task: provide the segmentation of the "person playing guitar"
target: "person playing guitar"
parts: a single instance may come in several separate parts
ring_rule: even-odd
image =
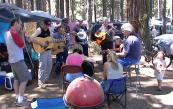
[[[96,33],[97,34],[98,32],[102,32],[107,33],[103,36],[105,37],[104,40],[102,40],[100,44],[101,46],[101,50],[113,49],[113,40],[114,32],[112,28],[113,28],[113,27],[109,25],[107,17],[103,17],[102,24],[101,26]],[[107,53],[106,52],[102,54],[103,59],[103,63],[105,63],[107,60]],[[102,38],[100,37],[99,37],[100,40]],[[97,35],[95,36],[97,37]],[[97,41],[98,37],[97,39],[96,39]]]
[[[55,44],[55,48],[57,52],[55,53],[56,55],[56,63],[55,63],[57,67],[57,70],[55,70],[59,72],[61,67],[66,61],[66,59],[68,55],[68,43],[67,43],[68,41],[67,34],[66,34],[64,26],[61,25],[55,28],[55,33],[53,34],[53,38],[61,40],[62,41]]]
[[[118,36],[113,36],[113,42],[114,40],[113,45],[113,49],[102,50],[101,53],[105,53],[109,51],[116,51],[114,52],[118,53],[122,52],[124,45],[123,44],[123,40]]]
[[[40,88],[44,88],[46,87],[45,83],[48,79],[51,72],[52,66],[52,60],[51,53],[51,49],[47,48],[49,49],[44,49],[46,50],[40,53],[39,54],[39,63],[38,78],[38,85]],[[31,41],[32,42],[42,47],[46,48],[48,45],[48,43],[39,41],[38,39],[37,41],[38,36],[40,38],[47,38],[51,37],[51,34],[49,28],[51,25],[51,21],[49,19],[45,19],[42,26],[38,28],[37,29],[33,35],[32,35],[30,39]]]
[[[76,25],[73,31],[74,33],[75,38],[77,43],[78,43],[82,46],[83,50],[83,54],[86,56],[88,56],[88,31],[87,27],[84,23],[83,19],[81,18],[76,19],[78,20],[79,24]]]

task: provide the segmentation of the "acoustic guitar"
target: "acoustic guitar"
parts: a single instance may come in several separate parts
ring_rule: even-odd
[[[65,42],[66,41],[62,42],[54,43],[54,45],[52,49],[51,48],[52,55],[54,55],[58,54],[62,52],[64,52]]]
[[[96,35],[96,43],[99,45],[101,45],[102,41],[104,41],[106,38],[106,32],[97,32]]]
[[[107,32],[103,32],[101,31],[102,32],[97,32],[95,33],[96,39],[96,43],[99,45],[101,45],[102,41],[104,41],[106,39],[106,35],[110,35],[107,33],[109,32],[114,29],[113,28],[109,29]]]
[[[47,43],[47,45],[48,46],[44,47],[38,44],[34,43],[33,42],[33,46],[34,50],[38,53],[41,53],[45,51],[53,48],[54,47],[54,43],[56,43],[64,41],[66,39],[54,39],[51,37],[42,38],[40,37],[36,37],[36,40],[39,42],[43,43]]]

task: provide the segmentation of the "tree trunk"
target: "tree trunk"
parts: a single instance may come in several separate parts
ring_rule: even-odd
[[[166,34],[166,0],[164,0],[163,5],[162,15],[163,23],[162,34]]]
[[[74,16],[75,6],[75,0],[71,0],[71,6],[72,16],[72,20],[75,20],[75,14]]]
[[[93,1],[92,0],[88,0],[87,4],[88,4],[87,10],[88,10],[87,14],[88,12],[87,18],[88,16],[88,23],[91,24],[92,22],[92,10],[93,8],[92,3]]]
[[[43,10],[42,5],[42,0],[36,0],[36,9],[39,10]]]
[[[150,1],[151,0],[141,0],[143,1],[139,4],[141,4],[140,8],[141,6],[140,15],[140,23],[141,21],[140,26],[141,36],[143,37],[141,37],[143,40],[145,45],[148,50],[151,50],[152,48],[151,43],[152,45],[152,40],[150,40],[151,35],[150,37],[149,24],[148,26],[149,19],[151,15],[149,14],[151,14],[150,9],[151,11],[150,6],[151,8],[150,4],[151,6]],[[144,9],[146,10],[143,10]]]
[[[6,1],[4,0],[2,0],[2,3],[6,3]]]
[[[97,14],[96,5],[96,1],[94,0],[94,19],[96,23],[97,18]]]
[[[111,0],[111,5],[110,3],[111,7],[111,12],[110,21],[113,21],[115,16],[115,10],[114,12],[115,8],[115,0]]]
[[[56,0],[56,13],[57,17],[60,17],[60,1],[58,0]]]
[[[43,11],[47,11],[47,5],[46,0],[42,0],[42,9]]]
[[[117,20],[119,20],[120,19],[120,2],[118,1],[115,2],[117,8],[116,9],[117,9],[116,16],[117,16]],[[114,9],[115,9],[115,8]]]
[[[23,8],[26,9],[28,8],[28,0],[23,0]]]
[[[102,0],[102,4],[103,12],[103,17],[107,17],[107,8],[106,4],[107,0]]]
[[[48,5],[48,10],[51,15],[51,4],[50,0],[47,1]]]
[[[154,0],[150,0],[150,5],[151,3],[150,8],[150,17],[153,17],[154,15]]]
[[[172,19],[171,24],[173,27],[173,0],[172,1],[172,14],[171,12]]]
[[[23,8],[22,0],[15,0],[16,6],[21,7],[19,8]]]
[[[64,18],[64,0],[60,0],[60,18]]]
[[[150,37],[149,31],[149,27],[148,23],[150,15],[150,6],[151,8],[150,0],[127,0],[127,19],[131,22],[134,27],[136,32],[141,33],[141,37],[143,40],[145,45],[148,50],[151,50],[151,43],[152,43],[150,39],[151,35]]]
[[[34,0],[30,0],[31,7],[30,7],[33,12],[34,9],[34,4],[35,4]]]
[[[66,1],[66,17],[69,18],[69,12],[70,8],[69,7],[69,2],[71,1],[67,0]]]
[[[162,0],[158,0],[158,17],[159,19],[162,15],[162,8],[163,10],[162,3],[163,3]]]
[[[14,0],[11,0],[11,3],[14,4]]]
[[[134,23],[133,27],[134,25],[135,31],[139,32],[138,31],[138,27],[139,19],[139,12],[141,8],[140,5],[141,0],[127,0],[127,17],[128,21],[133,22]]]
[[[120,11],[121,21],[124,21],[124,0],[121,0],[120,5]]]

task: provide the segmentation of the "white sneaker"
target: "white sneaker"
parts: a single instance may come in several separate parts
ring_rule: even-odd
[[[31,106],[30,105],[30,104],[27,100],[23,100],[21,103],[17,102],[16,101],[16,106],[23,107]]]
[[[38,86],[39,88],[44,89],[48,86],[46,84],[42,84]]]

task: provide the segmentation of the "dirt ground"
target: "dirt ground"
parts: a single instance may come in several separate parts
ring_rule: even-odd
[[[128,87],[127,94],[127,109],[173,109],[173,101],[172,103],[173,97],[173,71],[167,71],[163,85],[163,90],[158,92],[157,87],[157,82],[154,76],[154,72],[152,68],[140,66],[140,79],[142,87],[142,89],[136,92],[135,88]],[[51,78],[46,89],[41,89],[37,88],[37,80],[33,80],[32,84],[29,85],[26,90],[26,94],[25,94],[28,98],[31,102],[33,98],[40,97],[50,97],[48,98],[55,97],[61,97],[63,96],[62,89],[62,82],[61,75],[57,73],[57,76],[51,77]],[[14,91],[7,91],[2,85],[0,88],[0,109],[31,109],[28,107],[15,107],[14,102],[15,98],[14,95]],[[95,66],[95,73],[94,78],[100,81],[102,76],[102,66],[99,61],[100,61],[100,56],[96,56],[92,58],[99,62]],[[121,109],[120,105],[116,103],[112,103],[111,105],[111,109]],[[136,77],[135,72],[132,72],[132,84],[133,86],[136,82],[135,83]],[[104,109],[108,109],[107,105],[106,107],[105,105]]]

